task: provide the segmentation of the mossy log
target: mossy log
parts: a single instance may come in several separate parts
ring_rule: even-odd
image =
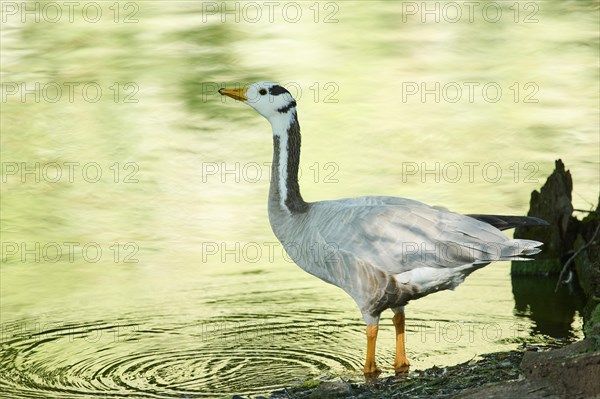
[[[547,221],[551,226],[529,227],[523,227],[515,229],[514,237],[540,241],[544,243],[541,254],[536,255],[535,260],[527,262],[513,262],[511,268],[511,274],[538,274],[547,275],[560,273],[564,263],[573,252],[573,248],[578,232],[580,222],[572,216],[573,208],[571,201],[573,184],[571,174],[560,159],[555,162],[555,169],[539,192],[534,190],[531,195],[530,204],[528,215],[540,218]]]
[[[587,303],[583,311],[583,316],[585,321],[584,330],[586,336],[595,336],[596,338],[598,347],[600,348],[600,233],[600,197],[599,202],[596,212],[591,213],[581,221],[580,231],[574,244],[574,248],[577,255],[574,260],[576,274],[580,285],[588,298]]]

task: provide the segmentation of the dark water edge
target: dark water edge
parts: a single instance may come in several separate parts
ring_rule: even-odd
[[[391,398],[414,399],[435,398],[433,399],[456,398],[468,399],[486,397],[491,399],[508,398],[559,398],[567,396],[575,398],[600,397],[600,381],[597,377],[600,370],[600,346],[592,339],[585,340],[558,348],[530,346],[511,351],[483,354],[479,360],[474,359],[451,367],[433,367],[423,371],[417,370],[406,375],[385,377],[370,381],[346,380],[341,379],[329,380],[309,380],[302,385],[273,392],[269,397],[257,396],[256,399],[290,399],[301,398],[316,399],[320,398],[377,399]],[[233,399],[242,399],[242,396],[234,396]]]
[[[449,367],[434,367],[424,370],[418,370],[411,372],[406,375],[384,377],[370,382],[355,380],[344,381],[339,378],[331,381],[307,381],[301,386],[292,387],[273,392],[268,399],[309,398],[364,398],[379,399],[397,397],[409,399],[426,398],[450,398],[468,389],[479,387],[487,383],[506,381],[517,379],[520,373],[519,366],[526,351],[526,349],[504,352],[499,352],[482,355],[480,360],[473,360]],[[235,399],[244,398],[234,396]]]

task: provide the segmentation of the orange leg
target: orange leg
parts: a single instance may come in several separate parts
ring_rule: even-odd
[[[406,356],[405,349],[405,317],[404,312],[399,312],[394,315],[393,319],[393,323],[395,327],[396,333],[396,350],[394,366],[397,373],[404,373],[408,371],[409,367],[409,362]]]
[[[371,375],[380,373],[381,371],[376,365],[375,358],[376,346],[376,342],[378,331],[378,325],[368,325],[366,330],[367,340],[367,350],[366,361],[364,369],[364,374]]]

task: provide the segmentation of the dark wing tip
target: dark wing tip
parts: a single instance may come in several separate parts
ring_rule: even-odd
[[[492,215],[469,214],[468,216],[493,226],[500,230],[504,230],[519,227],[546,226],[550,224],[546,221],[537,217],[525,216],[514,216]]]

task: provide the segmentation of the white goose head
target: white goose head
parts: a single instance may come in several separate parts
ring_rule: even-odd
[[[250,106],[272,123],[282,118],[289,119],[291,115],[290,113],[295,112],[296,108],[296,102],[288,90],[274,82],[258,82],[245,87],[237,89],[220,89],[219,93],[241,101]]]
[[[219,89],[219,93],[243,102],[250,106],[267,119],[271,125],[273,134],[274,154],[272,165],[272,174],[270,194],[270,204],[279,204],[279,208],[287,214],[307,212],[309,205],[302,198],[299,187],[298,178],[301,139],[300,128],[297,117],[296,102],[288,90],[274,82],[257,82],[246,87],[235,89]]]

